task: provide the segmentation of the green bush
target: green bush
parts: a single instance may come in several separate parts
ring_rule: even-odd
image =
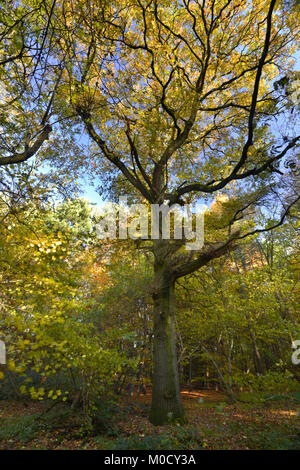
[[[300,393],[296,392],[292,393],[286,394],[272,394],[268,393],[263,395],[264,402],[292,402],[298,404],[300,403]]]
[[[251,447],[260,450],[300,450],[300,429],[294,429],[289,430],[289,433],[282,431],[284,430],[269,429],[265,431],[260,432],[256,437],[251,439]]]
[[[197,430],[189,428],[176,427],[176,428],[170,431],[166,431],[161,433],[153,433],[147,436],[139,435],[131,435],[130,437],[120,436],[116,441],[110,441],[98,435],[95,439],[100,448],[104,448],[108,450],[177,450],[198,449],[202,449],[203,447],[201,439]]]
[[[0,427],[0,440],[17,440],[26,443],[36,438],[41,431],[50,431],[55,427],[64,426],[67,420],[71,415],[71,411],[67,409],[57,409],[49,412],[43,415],[39,414],[35,414],[16,417],[6,418],[2,419]]]
[[[101,400],[97,399],[94,403],[91,415],[92,434],[95,435],[105,434],[108,435],[114,435],[115,433],[114,426],[116,422],[116,417],[120,415],[122,411],[119,405],[113,401],[109,400]]]
[[[0,428],[0,440],[11,440],[15,439],[26,443],[34,439],[38,435],[39,429],[37,418],[38,415],[28,415],[24,416],[9,418],[4,418],[1,423]]]
[[[282,372],[278,372],[270,371],[263,375],[257,374],[241,374],[235,377],[235,381],[238,386],[245,388],[250,392],[266,392],[282,394],[283,393],[292,393],[294,392],[299,393],[299,382],[295,378],[292,373],[288,371]]]

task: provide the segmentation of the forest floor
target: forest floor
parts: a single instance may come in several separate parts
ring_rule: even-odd
[[[300,449],[300,402],[287,399],[277,399],[260,402],[245,401],[230,405],[221,393],[212,391],[202,390],[189,392],[185,390],[182,395],[188,423],[182,426],[168,425],[163,427],[151,425],[147,418],[150,400],[150,391],[145,395],[128,399],[111,414],[112,410],[107,408],[103,411],[103,419],[97,432],[93,436],[83,432],[78,421],[78,412],[71,414],[66,406],[60,405],[49,411],[45,411],[50,406],[40,402],[0,401],[0,450],[7,449],[104,449],[112,450],[121,449],[127,450],[142,449],[177,449],[181,450],[196,449],[216,450],[221,449],[237,450],[258,449]]]

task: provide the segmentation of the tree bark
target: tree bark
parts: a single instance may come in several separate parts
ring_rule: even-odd
[[[165,266],[155,262],[155,291],[153,295],[154,305],[154,327],[153,350],[153,369],[152,400],[150,416],[150,421],[156,425],[161,425],[173,422],[183,422],[185,419],[180,393],[179,379],[176,350],[175,330],[174,321],[174,286],[175,282],[170,277],[170,275]]]
[[[258,373],[263,375],[265,371],[263,363],[257,343],[256,338],[255,332],[253,330],[250,317],[246,311],[245,314],[248,323],[248,327],[250,335],[252,341],[253,351],[254,364],[255,368]]]

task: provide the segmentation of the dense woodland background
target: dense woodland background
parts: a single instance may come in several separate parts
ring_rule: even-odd
[[[102,449],[299,448],[300,366],[292,362],[292,342],[300,339],[299,300],[299,169],[297,158],[299,105],[294,55],[299,39],[298,2],[196,1],[127,1],[32,1],[0,3],[0,338],[6,345],[7,363],[0,365],[0,445],[4,448],[98,448]],[[118,200],[119,195],[128,194],[131,203],[206,203],[204,248],[198,253],[186,253],[183,241],[100,240],[95,229],[101,217],[99,207],[84,196],[91,184],[103,199]]]

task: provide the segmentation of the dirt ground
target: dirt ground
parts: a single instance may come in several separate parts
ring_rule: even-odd
[[[242,403],[228,404],[225,397],[219,392],[204,390],[193,391],[183,390],[182,396],[188,422],[186,426],[197,431],[201,437],[202,447],[207,450],[214,449],[289,449],[292,444],[293,448],[300,449],[300,409],[297,404],[284,402],[264,404]],[[33,439],[24,441],[15,434],[5,436],[4,427],[8,421],[4,418],[26,417],[30,415],[44,413],[45,405],[41,402],[0,401],[0,449],[105,449],[105,442],[110,442],[121,436],[129,437],[136,436],[158,435],[167,431],[172,433],[175,426],[154,426],[147,420],[147,413],[140,411],[150,405],[151,389],[145,394],[138,397],[132,397],[123,402],[122,408],[125,413],[121,413],[114,427],[114,431],[110,438],[96,439],[92,437],[81,436],[77,426],[71,423],[64,423],[53,428],[49,431],[46,426],[39,430],[38,434]]]

